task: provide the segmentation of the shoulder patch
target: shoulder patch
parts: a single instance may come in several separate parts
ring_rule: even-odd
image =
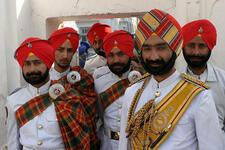
[[[111,72],[106,72],[102,74],[97,74],[95,78],[96,79],[98,79],[103,76],[110,73]]]
[[[17,88],[9,94],[9,96],[12,95],[17,92],[23,88],[25,87],[20,87],[18,88]]]
[[[94,59],[96,56],[97,58],[97,54],[94,54],[94,55],[87,57],[86,61]]]
[[[149,73],[146,73],[143,75],[139,78],[138,78],[129,84],[129,86],[131,86],[136,83],[139,82],[148,77],[151,76]]]
[[[205,83],[201,81],[196,78],[194,78],[194,77],[189,75],[185,73],[181,73],[181,77],[185,80],[192,83],[200,86],[206,89],[209,89],[209,86]]]
[[[98,68],[97,67],[93,74],[93,78],[95,79],[99,79],[101,77],[110,73],[111,72],[107,66],[102,66]]]

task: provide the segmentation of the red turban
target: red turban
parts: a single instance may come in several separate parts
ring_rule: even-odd
[[[31,38],[26,39],[17,49],[15,53],[15,57],[22,68],[24,64],[25,59],[26,60],[30,53],[32,53],[39,58],[45,63],[48,68],[51,68],[52,64],[54,61],[54,52],[53,47],[49,44],[47,40],[43,40],[39,38],[33,37],[29,37]]]
[[[66,28],[59,29],[53,32],[50,36],[48,40],[55,50],[61,46],[67,39],[70,41],[72,48],[74,52],[77,50],[79,42],[79,36],[77,32],[77,31],[72,28],[68,27],[64,27]]]
[[[177,56],[179,54],[181,49],[180,48],[182,41],[182,37],[181,28],[179,24],[174,17],[173,17],[169,14],[157,9],[154,9],[149,12],[146,13],[142,18],[139,23],[135,34],[137,46],[138,46],[139,50],[141,50],[142,46],[147,39],[154,33],[167,43],[172,51],[176,52]]]
[[[106,57],[114,47],[117,47],[122,51],[129,57],[133,57],[134,42],[131,34],[125,31],[121,30],[116,30],[118,31],[115,31],[106,35],[103,41],[103,48],[106,54]]]
[[[212,50],[213,48],[216,44],[217,34],[216,29],[212,23],[208,20],[202,19],[204,20],[199,20],[193,21],[187,24],[182,27],[183,37],[184,38],[183,47],[185,47],[192,39],[198,35],[200,35],[205,43],[206,43],[209,49]]]
[[[98,36],[98,38],[103,40],[104,38],[107,34],[112,32],[112,30],[110,26],[105,24],[103,24],[97,23],[93,25],[89,30],[87,34],[87,37],[91,45],[93,45],[95,38],[97,38]]]

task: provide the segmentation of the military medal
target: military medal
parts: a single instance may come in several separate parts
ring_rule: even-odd
[[[162,113],[158,113],[153,119],[152,124],[152,128],[156,133],[157,131],[157,133],[162,131],[166,126],[168,123],[168,114],[164,112],[160,112]]]
[[[31,43],[27,43],[27,47],[30,48],[32,48],[32,44]]]
[[[49,89],[49,94],[51,98],[55,99],[59,96],[64,92],[65,92],[65,91],[64,87],[60,84],[56,83],[57,84],[53,84]]]
[[[72,84],[74,84],[79,81],[81,80],[81,78],[80,74],[76,71],[72,71],[68,73],[67,76],[67,81]]]
[[[201,27],[198,29],[198,33],[203,33],[203,31],[204,31],[202,27]]]
[[[134,82],[134,81],[142,76],[141,73],[135,70],[134,70],[130,72],[128,76],[129,83],[130,82]]]
[[[70,32],[67,36],[69,39],[71,36]]]

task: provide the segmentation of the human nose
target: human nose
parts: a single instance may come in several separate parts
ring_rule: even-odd
[[[155,47],[153,48],[152,48],[150,56],[149,54],[149,59],[155,61],[153,60],[158,60],[159,59],[159,55]]]

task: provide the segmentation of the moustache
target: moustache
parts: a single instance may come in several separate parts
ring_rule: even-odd
[[[38,76],[42,75],[41,72],[31,72],[26,74],[27,77],[34,76]]]
[[[110,66],[113,67],[119,67],[124,66],[124,64],[122,63],[117,62],[119,63],[115,63]]]
[[[61,58],[60,62],[68,62],[70,61],[66,58],[62,59]]]
[[[207,58],[207,55],[188,55],[189,58],[196,59],[203,59]]]
[[[156,60],[146,60],[146,64],[151,65],[161,65],[165,64],[165,61],[163,60],[158,60],[160,59]]]

